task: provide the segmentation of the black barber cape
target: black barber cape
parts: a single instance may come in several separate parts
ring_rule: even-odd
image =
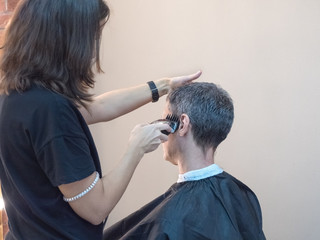
[[[120,239],[141,240],[166,240],[164,239],[176,240],[266,240],[262,228],[262,216],[260,206],[257,198],[253,192],[244,184],[226,172],[223,172],[217,175],[200,180],[183,182],[173,184],[169,190],[140,209],[107,229],[104,233],[104,240],[116,240]]]

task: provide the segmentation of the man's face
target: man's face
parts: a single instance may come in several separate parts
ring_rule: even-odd
[[[175,165],[177,165],[177,147],[178,149],[177,140],[177,132],[168,135],[168,141],[167,141],[162,144],[164,153],[163,158],[164,156],[164,159],[170,162]],[[165,119],[168,114],[172,114],[169,107],[169,103],[167,102],[164,110],[162,118]]]

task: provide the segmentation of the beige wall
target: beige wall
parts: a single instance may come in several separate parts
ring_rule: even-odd
[[[250,0],[132,0],[108,0],[113,13],[104,32],[102,47],[103,67],[106,73],[98,77],[95,93],[99,93],[118,88],[130,86],[165,76],[173,76],[192,72],[202,68],[203,74],[200,81],[211,81],[219,84],[228,91],[234,99],[235,109],[235,122],[229,137],[217,151],[216,160],[218,164],[252,188],[260,200],[263,212],[265,234],[268,239],[277,240],[319,240],[320,192],[319,188],[320,178],[320,113],[319,109],[320,81],[320,0],[270,0],[266,1]],[[125,194],[110,216],[108,226],[127,215],[165,191],[177,178],[177,168],[162,160],[162,147],[146,155],[139,166]],[[131,129],[138,123],[147,123],[160,117],[164,103],[164,98],[158,104],[151,104],[112,122],[100,124],[91,127],[100,155],[104,171],[108,171],[123,152]]]

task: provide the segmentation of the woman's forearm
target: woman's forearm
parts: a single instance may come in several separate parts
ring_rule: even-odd
[[[87,111],[85,108],[80,109],[81,112],[85,119],[88,124],[93,124],[98,122],[102,122],[109,121],[123,115],[128,113],[152,101],[152,96],[151,91],[147,83],[133,87],[127,88],[107,92],[98,96],[94,98],[93,102],[89,104]],[[164,95],[169,91],[168,85],[169,79],[161,79],[154,82],[156,83],[160,97]]]
[[[105,93],[95,97],[91,103],[89,103],[86,110],[83,106],[79,109],[87,123],[88,124],[93,124],[93,123],[109,121],[123,115],[128,113],[152,101],[152,94],[150,88],[147,83],[133,87],[116,90]],[[184,76],[169,78],[164,78],[156,80],[154,82],[157,88],[160,97],[168,93],[172,89],[183,85],[189,83],[198,78],[201,74],[201,70],[193,74]]]

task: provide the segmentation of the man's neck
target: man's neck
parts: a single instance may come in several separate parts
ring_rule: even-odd
[[[178,160],[179,174],[183,174],[187,172],[204,168],[214,164],[214,151],[212,148],[205,150],[202,149],[198,147],[187,147],[184,152],[180,155]]]

